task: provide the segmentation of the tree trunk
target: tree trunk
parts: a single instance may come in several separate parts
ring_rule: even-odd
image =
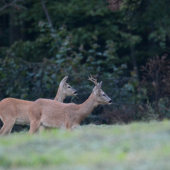
[[[134,53],[135,49],[134,51],[134,47],[135,46],[131,45],[131,55],[133,67],[133,71],[137,72],[136,73],[137,78],[139,78],[139,74],[136,60],[136,57]]]
[[[42,5],[45,13],[46,15],[46,17],[48,21],[50,28],[51,26],[51,30],[53,33],[54,29],[51,21],[51,19],[49,15],[48,11],[45,4],[43,0],[41,0]]]
[[[17,11],[16,13],[14,9],[14,8],[11,7],[10,13],[9,16],[9,41],[11,46],[15,41],[21,40],[20,39],[24,40],[25,38],[25,34],[23,30],[24,30],[24,21],[21,22],[18,17]]]

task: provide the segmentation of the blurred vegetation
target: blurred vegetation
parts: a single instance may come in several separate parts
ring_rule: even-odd
[[[146,170],[151,169],[160,170],[168,170],[170,165],[169,159],[170,153],[170,147],[169,143],[170,139],[169,130],[169,121],[165,121],[161,122],[141,123],[133,123],[129,125],[109,125],[99,126],[93,125],[83,126],[71,132],[56,129],[51,132],[46,132],[32,136],[30,136],[26,133],[14,133],[5,137],[1,137],[0,144],[0,168],[5,170],[6,169],[18,170],[23,169],[29,170],[34,169],[39,169],[43,170],[48,169],[70,170],[74,169],[77,170],[82,169],[86,170],[90,169],[97,170],[109,169],[122,170],[134,170],[139,169]]]
[[[35,100],[40,97],[47,98],[54,98],[60,81],[66,75],[70,76],[68,82],[79,91],[79,98],[72,101],[76,103],[83,103],[91,92],[93,85],[87,81],[87,76],[91,74],[100,81],[103,80],[103,90],[113,99],[114,105],[107,107],[101,106],[94,110],[93,115],[98,115],[99,120],[91,116],[87,122],[93,122],[97,124],[106,123],[111,124],[117,122],[127,122],[142,120],[158,119],[161,111],[163,117],[169,118],[169,97],[163,95],[158,98],[154,98],[153,95],[149,95],[148,92],[152,87],[153,80],[149,79],[148,82],[152,86],[141,85],[143,73],[140,68],[146,64],[149,59],[157,55],[162,56],[165,52],[169,59],[170,43],[170,12],[169,8],[170,4],[169,0],[157,0],[153,1],[143,0],[91,0],[90,2],[86,0],[53,0],[49,1],[45,0],[29,0],[25,1],[21,0],[14,3],[6,1],[0,1],[0,99],[11,97],[28,100]],[[157,106],[160,105],[159,110],[154,107],[155,100]],[[65,101],[70,103],[70,100]],[[45,8],[43,6],[44,2]]]

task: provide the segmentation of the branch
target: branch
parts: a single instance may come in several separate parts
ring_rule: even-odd
[[[41,0],[42,5],[47,18],[49,24],[51,28],[52,33],[54,30],[50,17],[44,2],[45,1]]]
[[[3,1],[1,2],[5,4],[1,9],[0,7],[0,11],[10,6],[18,7],[19,9],[19,7],[24,8],[24,7],[20,5],[20,6],[15,4],[16,2],[21,1],[23,0],[15,0],[12,2],[7,4],[7,2],[6,4],[4,0],[0,0]]]
[[[7,4],[2,0],[1,1],[5,4],[1,9],[0,7],[0,11],[8,7],[9,6],[13,6],[14,4],[15,2],[16,4],[17,0],[15,0],[11,3]]]

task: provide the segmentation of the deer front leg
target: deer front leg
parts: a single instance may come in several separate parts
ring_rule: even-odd
[[[44,125],[40,125],[39,130],[39,132],[48,131],[49,133],[52,129],[53,128],[42,126]]]
[[[67,130],[71,131],[77,128],[78,126],[79,128],[79,124],[72,124],[68,122],[70,121],[65,121],[65,126]]]
[[[78,124],[76,124],[72,126],[71,129],[72,130],[76,129],[81,126]]]
[[[45,127],[42,125],[40,125],[39,130],[39,132],[41,132],[45,131]]]

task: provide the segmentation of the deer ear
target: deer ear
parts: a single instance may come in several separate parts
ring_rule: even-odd
[[[96,89],[100,90],[102,85],[102,81],[99,83],[98,84],[96,87]]]
[[[60,83],[61,86],[63,86],[66,82],[68,78],[68,76],[65,76]]]
[[[99,94],[100,88],[101,90],[102,81],[98,84],[98,85],[94,87],[93,92],[94,90],[95,96],[98,92]]]

